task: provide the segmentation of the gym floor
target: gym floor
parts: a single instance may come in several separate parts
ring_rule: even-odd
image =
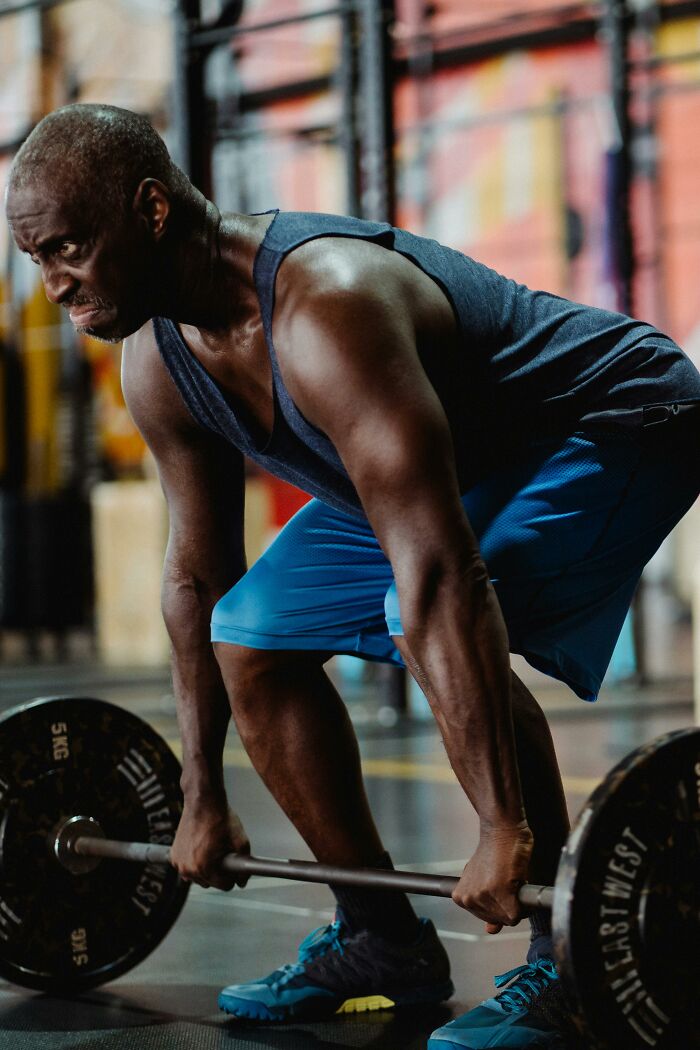
[[[182,916],[161,946],[137,968],[110,984],[72,1000],[53,998],[0,982],[0,1047],[28,1050],[41,1047],[157,1050],[278,1047],[287,1050],[358,1047],[376,1050],[420,1050],[433,1029],[493,993],[493,976],[523,962],[528,934],[524,926],[488,938],[480,923],[445,900],[414,898],[418,911],[436,921],[451,957],[457,996],[444,1007],[399,1014],[384,1012],[345,1017],[333,1022],[276,1026],[237,1021],[217,1012],[216,995],[222,985],[261,976],[293,957],[296,945],[311,929],[330,920],[334,905],[326,887],[257,878],[245,890],[224,894],[194,886]],[[375,720],[358,718],[358,730],[370,798],[379,827],[397,867],[455,875],[477,844],[477,822],[450,770],[434,725],[424,718],[385,728]],[[652,631],[654,686],[606,686],[598,705],[587,705],[518,662],[517,667],[547,711],[557,747],[572,817],[604,774],[633,748],[665,731],[692,723],[689,625],[674,623],[672,615]],[[61,666],[16,664],[7,668],[0,686],[1,710],[38,696],[60,693],[99,696],[131,709],[151,723],[178,750],[174,705],[166,673],[112,673],[86,662]],[[256,853],[265,856],[302,858],[310,856],[253,771],[233,731],[224,754],[229,795],[242,816]],[[352,711],[371,710],[373,685],[351,686]]]

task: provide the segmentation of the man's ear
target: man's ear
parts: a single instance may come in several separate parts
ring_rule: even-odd
[[[156,241],[160,240],[166,231],[171,213],[171,196],[169,191],[162,182],[153,178],[145,178],[138,186],[134,196],[133,205],[133,211],[145,221],[151,234]]]

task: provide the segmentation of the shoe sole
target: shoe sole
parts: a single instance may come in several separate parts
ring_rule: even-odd
[[[441,1040],[434,1040],[432,1039],[428,1041],[427,1050],[484,1050],[484,1047],[471,1047],[467,1044]],[[547,1044],[540,1042],[536,1044],[528,1044],[535,1050],[567,1050],[567,1044],[562,1037],[555,1042]],[[512,1044],[508,1045],[501,1044],[500,1046],[493,1046],[488,1048],[488,1050],[517,1050]]]
[[[454,994],[454,987],[450,981],[438,987],[416,989],[409,992],[392,993],[350,998],[343,1000],[323,998],[308,998],[298,1003],[276,1009],[259,1002],[220,995],[218,1001],[219,1008],[228,1015],[244,1019],[278,1022],[305,1017],[330,1017],[335,1015],[360,1013],[440,1003]]]

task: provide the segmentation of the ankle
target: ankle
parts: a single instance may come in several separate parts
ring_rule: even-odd
[[[530,914],[529,919],[531,930],[531,940],[527,955],[527,962],[530,963],[546,956],[552,957],[553,953],[551,918],[551,913],[543,909],[537,909]]]
[[[368,930],[391,942],[405,944],[415,941],[421,932],[420,921],[406,895],[400,891],[380,890],[330,885],[335,897],[345,925],[351,933]],[[370,867],[393,869],[393,864],[388,853],[383,853]]]
[[[526,957],[528,963],[533,963],[542,958],[553,958],[553,941],[551,935],[543,934],[531,940]]]

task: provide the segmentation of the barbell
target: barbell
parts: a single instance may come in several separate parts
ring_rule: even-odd
[[[99,699],[52,697],[11,710],[0,719],[0,975],[16,983],[54,993],[77,993],[126,973],[154,949],[172,927],[190,889],[169,863],[169,851],[182,809],[179,763],[163,739],[141,718]],[[571,1009],[572,1024],[589,1047],[635,1050],[695,1047],[694,1005],[700,986],[698,960],[700,921],[700,730],[672,732],[634,751],[609,774],[586,803],[564,848],[554,887],[522,886],[519,895],[524,906],[551,908],[556,962]],[[221,865],[230,872],[449,897],[459,878],[417,873],[333,866],[230,854]]]

